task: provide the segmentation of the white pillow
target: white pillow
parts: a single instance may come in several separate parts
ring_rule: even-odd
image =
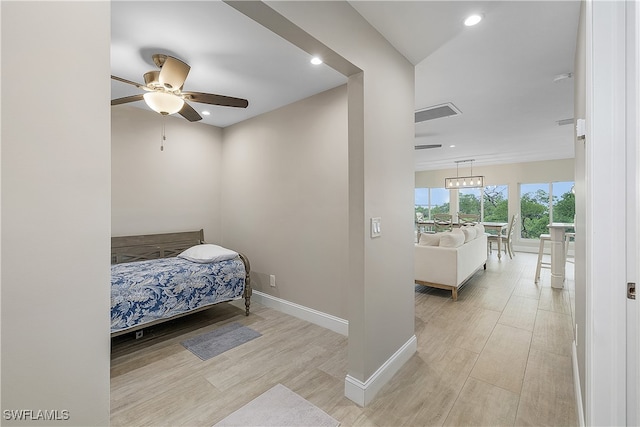
[[[477,233],[477,235],[478,237],[484,234],[485,232],[485,228],[482,223],[477,223],[475,226]]]
[[[475,239],[477,236],[477,232],[475,227],[473,226],[464,226],[466,227],[461,227],[461,229],[465,237],[464,243],[465,241],[465,243]]]
[[[237,252],[212,244],[200,244],[192,247],[182,252],[178,257],[194,262],[201,263],[209,263],[222,261],[232,259],[238,256]]]
[[[452,232],[450,233],[443,233],[440,239],[440,245],[438,246],[444,247],[448,247],[455,248],[461,246],[465,243],[465,235],[462,233],[458,233]]]
[[[424,246],[439,246],[441,235],[444,233],[421,233],[420,236],[418,244]]]

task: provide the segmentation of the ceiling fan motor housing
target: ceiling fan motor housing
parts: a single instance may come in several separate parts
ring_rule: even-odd
[[[161,87],[160,83],[159,82],[159,77],[160,71],[150,71],[146,73],[145,72],[144,77],[145,85],[151,87]]]

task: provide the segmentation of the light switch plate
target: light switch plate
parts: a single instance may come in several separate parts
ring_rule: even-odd
[[[381,237],[381,218],[379,217],[374,217],[376,218],[371,218],[371,238]]]

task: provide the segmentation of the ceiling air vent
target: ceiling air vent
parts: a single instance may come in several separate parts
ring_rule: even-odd
[[[419,110],[415,112],[415,123],[417,123],[440,118],[447,117],[455,116],[461,114],[460,110],[451,103],[447,103],[429,107]]]
[[[574,123],[574,119],[572,118],[569,119],[565,119],[559,120],[555,123],[557,123],[559,127],[560,126],[572,124]]]
[[[416,145],[415,148],[417,150],[425,149],[440,148],[442,147],[442,144],[426,144],[422,145]]]

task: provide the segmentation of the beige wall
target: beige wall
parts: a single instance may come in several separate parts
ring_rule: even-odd
[[[348,282],[349,328],[348,375],[364,383],[414,335],[413,244],[413,209],[414,67],[403,57],[346,2],[269,2],[270,6],[334,51],[362,70],[361,74],[349,76],[349,274]],[[381,217],[382,237],[370,238],[370,221],[371,217]]]
[[[1,195],[2,199],[1,366],[1,410],[57,410],[60,418],[68,411],[69,419],[57,422],[37,420],[15,423],[2,415],[2,425],[109,425],[109,349],[110,151],[110,90],[108,76],[110,71],[109,2],[1,2],[2,68]]]
[[[243,251],[250,258],[254,289],[341,318],[347,318],[345,279],[347,267],[347,104],[346,85],[225,129],[197,123],[191,123],[179,117],[165,117],[165,149],[160,152],[161,117],[155,113],[129,106],[112,107],[112,232],[114,236],[177,231],[205,228],[205,240]],[[269,287],[269,274],[276,275],[277,287]]]
[[[343,319],[347,319],[346,280],[348,269],[347,112],[347,86],[342,86],[224,129],[223,163],[222,220],[224,244],[245,253],[250,258],[254,289]],[[276,275],[276,288],[269,285],[270,274]]]
[[[555,160],[486,166],[473,166],[474,175],[485,175],[485,185],[500,185],[509,184],[509,191],[517,191],[518,183],[532,183],[556,181],[574,181],[574,159]],[[435,188],[443,188],[445,177],[456,177],[456,168],[440,170],[415,172],[415,188],[422,188],[430,187]],[[467,174],[460,170],[460,177]]]
[[[189,122],[181,117],[163,117],[153,112],[130,106],[112,107],[111,145],[112,165],[112,235],[117,236],[195,230],[204,228],[206,241],[219,244],[222,240],[220,224],[222,142],[221,129],[210,125]],[[165,135],[164,150],[160,151],[162,126],[165,122]]]

